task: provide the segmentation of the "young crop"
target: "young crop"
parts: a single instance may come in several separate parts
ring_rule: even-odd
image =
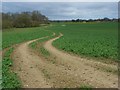
[[[15,29],[17,28],[13,29],[4,31],[3,32],[2,38],[3,36],[2,45],[3,50],[4,49],[18,43],[24,42],[30,40],[35,39],[46,36],[52,35],[52,32],[50,31],[46,31],[45,27],[37,27],[33,28],[19,28]]]
[[[17,73],[12,72],[11,69],[10,69],[13,63],[10,57],[11,53],[13,52],[13,48],[11,48],[7,51],[6,52],[3,58],[2,65],[2,86],[3,90],[5,88],[20,88],[21,86],[20,80],[18,78],[16,74]]]
[[[111,59],[117,60],[118,54],[118,38],[117,23],[115,22],[105,22],[101,23],[91,23],[93,24],[88,23],[82,24],[84,23],[66,23],[66,27],[62,27],[61,25],[57,24],[53,28],[54,32],[59,32],[63,33],[64,36],[57,40],[53,42],[53,45],[58,48],[65,51],[74,53],[75,54],[88,56],[93,57],[97,57],[102,58],[100,57]]]

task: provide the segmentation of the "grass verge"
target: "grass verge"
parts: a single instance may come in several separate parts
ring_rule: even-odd
[[[13,63],[10,57],[12,52],[13,52],[13,49],[15,48],[11,48],[5,52],[2,63],[2,87],[3,89],[8,88],[20,88],[21,87],[21,83],[19,79],[16,74],[17,73],[15,73],[11,71],[11,67]]]

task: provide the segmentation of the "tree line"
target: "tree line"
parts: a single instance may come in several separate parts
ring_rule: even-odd
[[[83,19],[78,19],[66,20],[51,20],[51,22],[117,22],[119,20],[120,20],[120,19],[115,19],[116,18],[111,19],[106,17],[102,19],[87,19],[89,20]]]
[[[31,11],[33,12],[28,12],[14,13],[2,13],[2,29],[9,28],[14,28],[12,27],[19,28],[32,27],[36,27],[41,25],[42,24],[49,24],[49,22],[48,18],[44,15],[43,15],[38,11]]]
[[[78,19],[74,20],[73,18],[72,22],[91,22],[100,21],[100,22],[104,21],[108,22],[106,21],[111,21],[115,22],[119,20],[114,18],[112,19],[106,17],[102,19],[90,19],[86,20],[82,19]]]

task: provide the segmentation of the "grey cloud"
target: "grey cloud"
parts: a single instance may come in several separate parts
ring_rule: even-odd
[[[21,2],[23,3],[3,3],[3,11],[6,12],[14,12],[29,11],[38,10],[45,15],[48,16],[49,19],[70,19],[75,18],[73,19],[79,18],[83,18],[87,19],[92,18],[101,18],[106,17],[113,18],[117,18],[118,14],[117,14],[118,12],[117,7],[118,9],[117,2],[111,2],[91,2],[87,3],[81,2],[68,2],[64,3],[56,2],[57,3],[52,2],[48,2],[44,3],[45,2],[31,3],[33,2],[29,3],[25,3]]]

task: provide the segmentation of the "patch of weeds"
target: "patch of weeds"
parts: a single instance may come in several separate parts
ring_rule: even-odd
[[[45,56],[50,56],[50,54],[44,47],[40,47],[40,51],[42,55],[43,54]]]
[[[115,70],[111,68],[104,68],[103,67],[104,71],[109,72],[114,74],[118,74],[118,70]]]
[[[48,74],[47,70],[43,69],[42,71],[46,78],[47,77],[49,79],[50,79],[50,75]]]
[[[5,88],[20,88],[21,86],[20,80],[18,78],[16,74],[17,73],[12,72],[10,68],[11,67],[13,63],[10,57],[11,53],[13,52],[13,48],[11,48],[7,51],[6,51],[2,61],[2,86],[3,90]]]
[[[29,48],[30,47],[34,49],[38,48],[37,47],[37,42],[32,42],[34,43],[29,44]]]
[[[56,62],[55,60],[51,60],[51,61],[54,65]]]

